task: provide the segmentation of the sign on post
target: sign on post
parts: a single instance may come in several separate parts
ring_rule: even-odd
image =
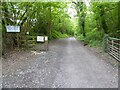
[[[37,42],[43,42],[44,43],[44,47],[47,52],[48,48],[48,36],[37,36]]]
[[[45,41],[48,41],[48,36],[45,36]]]
[[[37,42],[44,42],[44,36],[37,36]]]
[[[7,33],[8,32],[20,32],[20,26],[6,26]]]

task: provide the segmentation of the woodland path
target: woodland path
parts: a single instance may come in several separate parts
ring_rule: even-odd
[[[7,87],[10,88],[14,87],[41,88],[117,88],[118,86],[118,71],[117,67],[115,67],[109,64],[100,58],[98,57],[79,42],[73,37],[70,38],[62,39],[51,41],[49,45],[49,50],[50,51],[41,53],[27,52],[16,53],[16,54],[10,57],[3,60],[3,87]]]

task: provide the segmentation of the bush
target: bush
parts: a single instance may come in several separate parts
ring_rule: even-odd
[[[78,39],[83,41],[88,44],[90,45],[88,46],[93,46],[94,47],[103,45],[102,44],[104,33],[101,31],[97,31],[96,28],[94,29],[93,30],[86,33],[86,37],[82,37],[84,36],[82,34],[77,37]]]
[[[60,32],[53,30],[52,33],[52,39],[63,38],[67,38],[69,36],[67,34],[63,34]]]

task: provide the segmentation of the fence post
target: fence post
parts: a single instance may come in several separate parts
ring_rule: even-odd
[[[120,62],[120,43],[119,45],[119,50],[118,55],[118,59]]]
[[[111,50],[112,48],[111,52],[113,53],[114,45],[114,40],[112,40],[112,46]]]
[[[107,41],[109,37],[107,34],[106,34],[103,39],[103,41],[104,45],[103,43],[104,51],[107,52],[107,50],[108,46]]]

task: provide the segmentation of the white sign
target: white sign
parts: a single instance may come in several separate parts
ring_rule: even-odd
[[[45,41],[48,41],[48,36],[45,36]]]
[[[20,26],[6,26],[7,33],[8,32],[20,32]]]
[[[44,42],[44,36],[37,36],[37,41],[40,42]]]

